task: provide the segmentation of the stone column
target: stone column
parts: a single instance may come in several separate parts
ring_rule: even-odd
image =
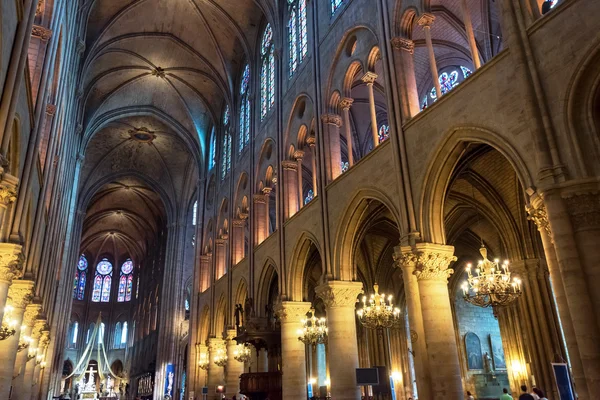
[[[338,281],[331,281],[316,287],[315,291],[318,297],[322,299],[326,307],[328,330],[328,337],[329,365],[332,399],[341,400],[355,400],[361,398],[360,388],[357,387],[355,370],[359,367],[357,338],[356,333],[356,305],[357,297],[362,291],[362,283],[358,282]]]
[[[563,333],[569,355],[572,371],[573,378],[580,400],[590,399],[576,336],[574,331],[565,291],[564,283],[560,274],[560,268],[557,260],[547,215],[546,208],[540,198],[533,199],[536,204],[529,205],[526,209],[529,215],[528,219],[532,220],[538,228],[544,249],[545,257],[549,272],[552,284],[552,290],[557,307]]]
[[[12,400],[21,400],[26,398],[22,396],[24,393],[25,379],[25,372],[27,364],[29,360],[29,349],[37,345],[38,340],[34,340],[32,337],[33,327],[38,317],[40,317],[42,310],[42,306],[39,304],[30,304],[26,306],[24,314],[19,343],[19,348],[15,362],[13,373],[13,379],[12,383],[13,389]]]
[[[449,267],[450,263],[456,260],[454,253],[454,247],[450,246],[427,243],[417,243],[412,249],[412,261],[416,266],[414,273],[417,279],[418,285],[425,340],[432,377],[431,382],[431,400],[462,399],[464,395],[462,386],[461,373],[447,281],[449,276],[453,271]]]
[[[283,390],[282,395],[282,399],[305,399],[307,395],[307,385],[305,350],[305,345],[299,341],[297,331],[300,327],[300,320],[305,317],[311,306],[309,302],[297,302],[285,301],[276,305],[276,312],[280,319],[281,325],[281,340],[282,386]]]
[[[233,257],[232,264],[235,265],[239,263],[245,256],[244,252],[245,246],[245,237],[244,233],[245,227],[245,219],[233,219],[232,222]]]
[[[13,281],[13,279],[19,276],[21,272],[24,260],[24,257],[22,253],[22,246],[20,245],[9,243],[0,243],[0,322],[2,322],[10,285]]]
[[[264,189],[263,187],[263,192],[265,199],[265,219],[266,233],[265,240],[270,234],[270,228],[271,224],[270,217],[270,196],[273,189],[270,187],[265,187]],[[275,200],[276,207],[278,206],[278,202],[276,197]],[[277,219],[278,212],[277,208],[275,214]],[[275,224],[275,228],[279,225]]]
[[[212,263],[211,262],[212,257],[212,253],[208,253],[208,254],[200,256],[200,289],[199,287],[200,292],[203,292],[209,288],[211,284],[210,279],[211,274],[210,271]]]
[[[31,336],[32,340],[28,353],[28,356],[24,374],[20,386],[15,385],[15,389],[13,393],[13,399],[18,400],[30,400],[32,395],[32,386],[34,381],[36,366],[36,356],[42,353],[41,345],[44,345],[41,341],[43,331],[48,330],[46,320],[42,319],[39,319],[34,322]]]
[[[7,313],[4,318],[10,317],[15,322],[15,334],[0,342],[0,399],[8,399],[12,381],[14,367],[17,355],[17,349],[19,342],[25,309],[33,297],[33,293],[34,281],[14,280],[9,289],[8,296],[9,299],[8,304],[11,309],[10,314]]]
[[[466,33],[469,44],[470,49],[474,67],[476,69],[480,68],[481,64],[478,51],[473,29],[470,15],[466,0],[461,0],[461,6]]]
[[[258,351],[257,372],[268,372],[268,353],[267,349],[262,348]]]
[[[240,375],[244,373],[244,364],[234,359],[234,354],[237,344],[233,337],[237,337],[237,332],[234,328],[233,330],[227,330],[227,352],[226,381],[226,398],[230,399],[239,392],[240,386]]]
[[[367,85],[368,90],[370,111],[371,123],[371,128],[373,140],[373,149],[379,145],[378,126],[377,121],[376,110],[373,85],[378,76],[374,73],[368,72],[362,77],[362,81]]]
[[[215,277],[215,281],[219,280],[226,272],[226,240],[222,239],[215,239],[215,256],[216,266]]]
[[[342,173],[341,166],[340,136],[339,129],[341,125],[341,119],[339,115],[333,114],[325,114],[321,116],[324,127],[325,149],[326,152],[325,157],[326,175],[329,182],[333,181]]]
[[[350,121],[350,109],[352,105],[354,100],[351,98],[342,98],[340,102],[339,101],[339,106],[342,110],[344,129],[345,136],[347,145],[348,161],[350,167],[354,165],[353,154],[353,150],[352,131]]]
[[[584,201],[589,195],[580,200],[577,194],[570,199],[568,208],[565,201],[557,190],[549,190],[543,195],[551,230],[562,280],[581,359],[590,399],[600,399],[600,329],[598,319],[600,311],[600,306],[594,307],[593,294],[588,285],[589,281],[598,276],[591,270],[600,268],[598,263],[594,263],[582,257],[580,253],[589,252],[591,257],[597,257],[598,252],[597,247],[597,233],[590,225],[599,220],[598,209],[594,210],[593,202],[586,204]],[[576,230],[582,232],[577,238]],[[586,260],[590,262],[586,269]],[[581,204],[576,203],[582,199]]]
[[[19,182],[17,178],[5,172],[1,173],[0,188],[0,242],[5,241],[11,228],[5,224],[7,214],[10,206],[17,198],[17,187]],[[5,246],[19,247],[19,253],[22,246],[10,243],[0,243]],[[3,167],[0,167],[0,171],[2,171]]]
[[[431,26],[435,20],[435,16],[431,14],[427,13],[423,13],[417,21],[418,25],[423,27],[427,48],[429,57],[430,67],[431,72],[434,85],[436,91],[437,99],[440,99],[442,95],[441,86],[439,80],[439,75],[435,58],[431,35]]]
[[[286,220],[292,217],[294,214],[298,212],[298,184],[297,180],[298,178],[297,163],[294,161],[287,161],[282,161],[282,164],[285,183],[283,187],[285,190],[284,198],[285,204],[284,211]]]
[[[298,191],[297,189],[298,195],[298,211],[302,208],[304,204],[303,189],[303,169],[302,164],[304,156],[304,151],[298,150],[293,154],[296,160],[298,177],[297,176]]]
[[[316,139],[313,135],[307,139],[307,143],[309,146],[311,150],[311,154],[312,180],[312,185],[313,193],[316,198],[317,194],[317,176],[316,159],[317,155],[316,150]]]
[[[414,43],[412,40],[400,37],[396,37],[391,40],[394,50],[394,58],[399,72],[398,77],[400,100],[400,105],[402,112],[403,119],[407,120],[417,115],[420,111],[420,101],[418,96],[418,92],[416,84],[414,60]]]
[[[218,366],[214,362],[214,357],[216,356],[219,349],[225,349],[225,342],[223,339],[215,338],[209,338],[208,343],[209,364],[207,384],[208,388],[208,399],[213,400],[220,399],[215,392],[216,387],[219,385],[224,385],[224,374],[223,367]]]
[[[267,215],[266,206],[267,208],[265,196],[264,194],[255,194],[253,197],[253,206],[255,233],[255,245],[262,243],[268,235]]]
[[[429,367],[429,358],[425,338],[424,326],[418,282],[415,273],[417,265],[417,260],[410,246],[402,247],[396,246],[394,258],[398,267],[402,269],[410,337],[411,349],[410,355],[413,359],[417,389],[419,396],[425,399],[431,398],[431,371]]]
[[[524,332],[521,323],[519,310],[517,304],[513,304],[506,307],[499,308],[494,312],[496,313],[501,334],[503,349],[507,366],[507,370],[510,386],[512,393],[520,393],[520,386],[524,384],[530,386],[529,376],[527,368],[527,361],[525,357],[525,345],[522,334]]]

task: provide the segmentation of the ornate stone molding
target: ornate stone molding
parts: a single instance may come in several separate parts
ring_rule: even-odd
[[[391,41],[392,46],[396,49],[407,51],[410,54],[414,54],[414,50],[415,46],[414,41],[411,40],[406,38],[398,37],[394,37]]]
[[[155,76],[160,78],[164,78],[165,76],[165,71],[162,67],[158,67],[152,70],[152,76]]]
[[[41,316],[42,310],[42,304],[30,304],[26,306],[25,311],[23,318],[23,325],[30,326],[28,327],[33,327],[36,321]]]
[[[417,20],[418,25],[424,27],[431,27],[435,19],[435,15],[428,13],[423,13]]]
[[[9,304],[16,308],[23,309],[30,303],[33,298],[33,289],[35,284],[33,281],[25,280],[14,280],[9,289],[8,296],[9,300]]]
[[[297,166],[298,168],[297,162],[293,161],[286,160],[282,161],[282,166],[284,170],[295,171],[297,171]]]
[[[425,243],[418,243],[413,247],[402,247],[400,253],[396,252],[395,259],[399,267],[408,266],[413,266],[415,269],[414,273],[418,280],[442,280],[446,282],[448,278],[454,271],[449,267],[450,263],[457,259],[454,255],[454,246],[440,245]]]
[[[235,229],[235,227],[239,228],[243,228],[245,225],[245,219],[233,219],[232,221],[232,225]]]
[[[10,243],[0,243],[0,282],[6,282],[10,284],[14,279],[19,277],[25,258],[22,253],[22,246]]]
[[[544,204],[540,204],[537,208],[532,205],[527,205],[526,210],[528,214],[527,218],[535,223],[537,227],[540,232],[546,232],[549,237],[552,238],[552,234],[549,223],[546,208]]]
[[[43,41],[47,41],[51,38],[52,34],[51,30],[39,25],[34,25],[32,28],[32,36],[40,39]]]
[[[17,190],[16,186],[4,183],[0,183],[0,203],[7,205],[13,203],[17,198]]]
[[[367,72],[361,79],[362,81],[368,85],[372,85],[375,81],[377,79],[378,75],[372,72]]]
[[[322,114],[321,119],[324,124],[333,125],[339,128],[342,124],[342,120],[340,116],[336,114]]]
[[[301,319],[306,317],[306,313],[307,314],[311,307],[311,303],[305,302],[298,302],[284,301],[276,304],[274,310],[276,314],[279,318],[282,323],[294,322],[298,323]]]
[[[352,98],[345,97],[341,99],[339,103],[339,107],[343,110],[351,109],[350,108],[354,101]]]
[[[209,338],[208,341],[208,349],[210,352],[214,352],[220,349],[225,351],[226,349],[225,344],[225,340],[218,338]]]
[[[314,147],[316,144],[316,137],[314,136],[309,136],[306,140],[307,145],[311,146],[309,147]]]
[[[296,150],[293,155],[293,158],[297,161],[302,161],[302,160],[304,157],[304,151],[300,150]]]
[[[48,114],[50,116],[54,116],[56,112],[57,107],[56,106],[56,105],[51,104],[47,104],[46,109],[46,114]]]
[[[41,332],[41,335],[38,344],[38,349],[45,349],[48,345],[50,341],[50,332],[49,330],[45,330]]]
[[[317,286],[315,290],[316,295],[323,300],[327,308],[344,307],[353,307],[357,301],[357,296],[363,292],[363,286],[361,282],[337,281],[330,281],[330,282]]]
[[[31,332],[31,337],[35,339],[41,339],[43,332],[49,332],[49,328],[45,319],[38,319],[33,323],[32,334]]]
[[[265,194],[255,194],[253,197],[253,202],[256,203],[262,204],[266,204]]]
[[[572,221],[573,226],[577,230],[600,226],[600,194],[597,192],[589,192],[585,193],[578,193],[565,198],[567,209]]]

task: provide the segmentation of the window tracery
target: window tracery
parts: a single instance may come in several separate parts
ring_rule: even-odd
[[[440,85],[442,94],[446,94],[471,75],[472,71],[468,67],[462,66],[453,66],[440,73],[438,78]],[[435,87],[432,87],[424,97],[421,103],[421,111],[434,103],[437,99],[437,95]]]
[[[249,64],[246,64],[241,78],[240,89],[240,94],[241,98],[240,103],[240,112],[239,119],[240,117],[239,130],[239,152],[241,153],[249,142],[250,138],[250,112],[249,93],[248,93],[250,78]]]
[[[306,0],[288,0],[289,11],[288,26],[289,60],[289,73],[291,77],[307,54],[308,49],[307,42],[307,19]]]
[[[224,130],[222,150],[222,166],[221,164],[222,180],[229,173],[231,166],[231,145],[230,122],[230,115],[229,106],[227,105],[224,112],[223,119],[223,124]]]
[[[87,277],[87,271],[88,265],[87,258],[82,254],[79,259],[76,272],[75,273],[74,285],[73,290],[73,297],[78,300],[84,300],[86,279]]]
[[[107,258],[103,258],[96,266],[96,270],[93,287],[92,300],[94,302],[110,302],[110,292],[112,280],[112,271],[113,267]]]
[[[211,136],[211,140],[209,156],[209,169],[213,169],[216,164],[216,137],[214,127],[212,129]]]
[[[127,302],[131,300],[132,291],[133,285],[133,272],[134,266],[132,260],[128,259],[121,265],[117,302]]]
[[[261,43],[261,121],[265,117],[274,104],[275,68],[275,63],[273,39],[272,27],[267,23]]]

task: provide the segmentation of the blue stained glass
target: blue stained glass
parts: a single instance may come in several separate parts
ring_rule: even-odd
[[[458,70],[454,70],[447,72],[442,72],[438,78],[442,94],[446,94],[450,91],[465,79],[469,77],[473,73],[470,69],[464,66],[459,66],[461,72],[460,76]],[[426,94],[421,103],[421,110],[423,110],[437,100],[437,93],[435,87],[434,87]]]
[[[384,124],[379,128],[378,135],[379,141],[380,143],[384,141],[389,138],[389,126]]]
[[[248,88],[250,77],[249,65],[245,65],[244,71],[242,75],[240,92],[241,94],[239,124],[239,151],[241,152],[249,142],[250,137],[249,133],[250,127],[250,109],[248,97]]]
[[[86,270],[88,266],[88,263],[86,257],[83,255],[81,255],[78,264],[78,269],[81,271]]]
[[[79,286],[77,295],[77,299],[80,300],[84,300],[85,287],[86,281],[86,275],[87,275],[86,271],[82,271],[80,272],[79,281]]]
[[[98,263],[97,268],[97,273],[101,274],[102,275],[106,275],[112,272],[112,264],[106,259],[104,259]]]
[[[190,311],[190,304],[188,299],[186,297],[184,305],[185,307],[185,311]]]
[[[342,173],[346,172],[349,168],[349,162],[341,162],[341,167]]]
[[[261,119],[265,117],[267,113],[271,108],[274,103],[275,64],[272,37],[272,31],[269,23],[268,24],[263,35],[263,39],[261,45],[262,64],[261,71]]]
[[[73,289],[73,297],[76,298],[77,298],[78,289],[79,279],[79,272],[77,271],[76,270],[75,275]]]
[[[110,275],[106,275],[103,280],[102,287],[101,302],[109,302],[110,300],[110,291],[112,279]]]
[[[264,32],[261,44],[261,53],[262,55],[266,55],[270,50],[270,49],[272,42],[272,30],[269,23],[267,25]]]
[[[299,20],[299,25],[300,47],[300,58],[302,59],[306,56],[308,48],[307,41],[307,23],[306,4],[306,0],[299,0],[298,4],[299,14],[298,16]]]
[[[101,276],[100,275],[96,275],[94,282],[92,298],[93,303],[94,302],[100,302],[101,296],[102,287],[102,283],[103,281]]]
[[[306,205],[307,204],[314,199],[314,193],[312,189],[308,191],[304,200],[304,204]]]
[[[249,84],[250,76],[249,66],[247,63],[246,65],[243,72],[241,81],[240,94],[244,94],[247,92]]]
[[[465,79],[470,76],[472,72],[471,71],[469,68],[462,66],[460,66],[462,72]]]
[[[331,0],[331,11],[332,15],[336,12],[339,7],[343,4],[344,0]]]
[[[117,301],[119,302],[123,302],[125,301],[126,281],[126,276],[123,275],[120,277],[118,291],[118,296]]]
[[[130,301],[132,296],[133,277],[133,276],[134,275],[130,274],[127,279],[127,287],[126,292],[125,301]]]
[[[224,126],[229,124],[230,114],[229,106],[227,104],[224,112],[223,121]]]
[[[209,168],[212,169],[216,164],[216,137],[215,133],[214,128],[214,126],[212,130],[211,141],[209,159]]]
[[[133,262],[130,260],[128,260],[124,262],[121,268],[121,273],[124,274],[128,274],[132,272],[134,267]]]
[[[298,42],[296,14],[295,8],[291,8],[288,25],[289,33],[289,49],[290,63],[289,67],[291,76],[295,72],[298,65],[298,47],[297,49]]]

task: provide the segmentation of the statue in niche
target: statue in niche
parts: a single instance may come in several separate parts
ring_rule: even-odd
[[[486,373],[494,373],[494,367],[493,369],[492,359],[490,355],[486,352],[485,352],[483,356],[483,358],[485,370]]]

